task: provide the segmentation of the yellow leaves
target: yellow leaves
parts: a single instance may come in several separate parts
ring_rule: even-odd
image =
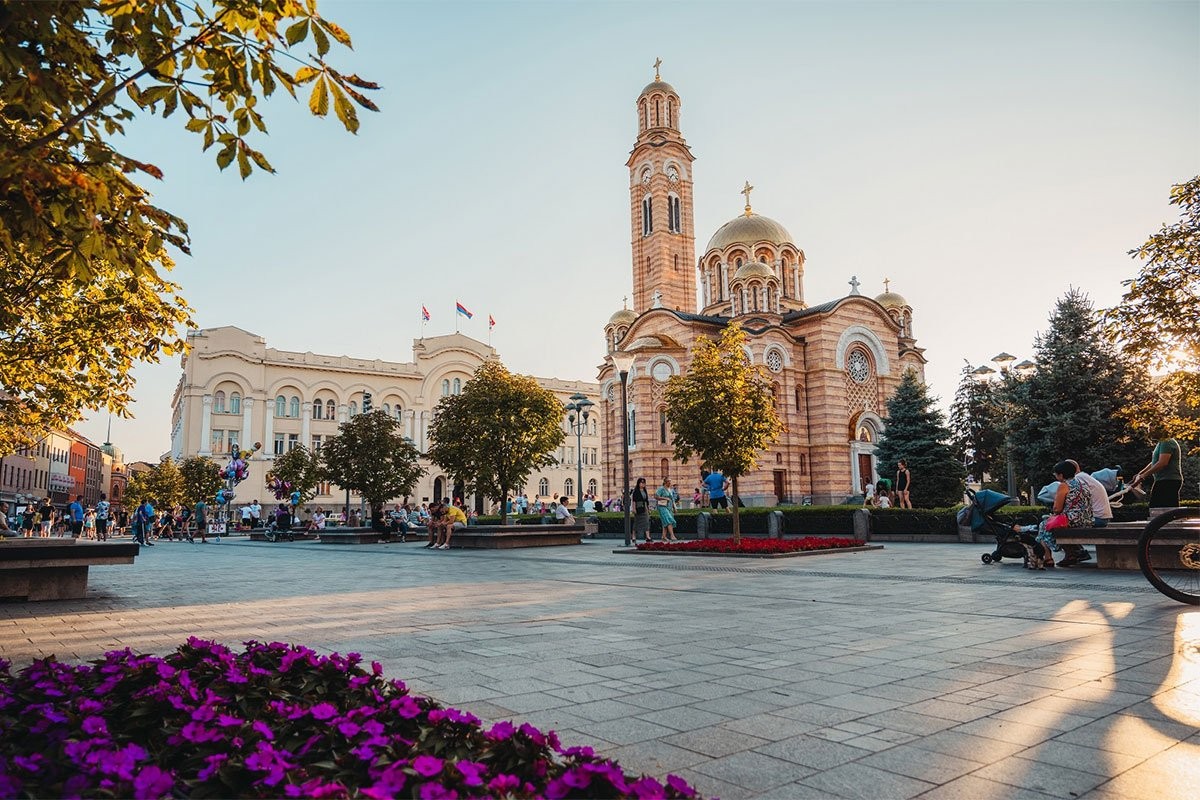
[[[352,133],[356,133],[359,127],[359,123],[356,111],[340,87],[333,83],[332,88],[334,97],[335,113],[346,129]]]
[[[297,70],[293,77],[293,81],[298,84],[304,84],[310,82],[322,73],[316,68],[309,66],[303,66]]]
[[[323,75],[317,82],[310,96],[309,103],[309,109],[314,115],[323,117],[327,115],[328,111],[328,93],[327,80]]]
[[[351,38],[347,32],[339,26],[327,20],[318,17],[317,20],[319,25],[323,27],[325,31],[339,43],[348,48],[352,48]]]

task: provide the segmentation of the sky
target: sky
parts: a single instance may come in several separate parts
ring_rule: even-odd
[[[681,129],[694,154],[697,256],[717,227],[742,212],[742,182],[752,182],[754,210],[783,224],[806,255],[805,296],[812,305],[847,294],[856,275],[865,294],[882,293],[884,278],[909,301],[931,391],[947,409],[964,364],[981,365],[1003,350],[1026,359],[1058,296],[1076,286],[1101,307],[1115,305],[1138,266],[1127,253],[1179,212],[1168,204],[1170,187],[1200,173],[1200,2],[439,2],[321,1],[321,12],[350,32],[355,49],[331,52],[334,66],[383,84],[357,136],[282,94],[261,106],[271,133],[256,142],[278,171],[240,181],[235,167],[222,174],[179,119],[138,118],[119,148],[164,170],[165,178],[151,187],[157,203],[188,220],[193,247],[173,271],[201,327],[238,325],[281,349],[410,362],[423,304],[432,313],[425,335],[452,333],[456,300],[476,314],[460,330],[486,342],[488,314],[497,320],[491,340],[510,370],[546,377],[593,380],[604,353],[603,325],[631,291],[627,157],[636,135],[635,101],[661,57],[662,75],[681,95]],[[175,357],[138,367],[133,418],[112,421],[112,441],[131,459],[155,460],[169,448],[170,400],[182,368]],[[107,412],[77,426],[86,436],[105,441]]]

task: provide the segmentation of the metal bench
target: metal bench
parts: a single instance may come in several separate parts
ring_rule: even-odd
[[[0,598],[24,600],[51,600],[78,599],[86,596],[89,566],[96,565],[132,564],[139,552],[139,545],[132,542],[95,542],[70,539],[21,538],[0,540]]]

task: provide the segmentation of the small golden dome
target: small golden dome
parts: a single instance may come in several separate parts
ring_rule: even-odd
[[[638,315],[634,311],[624,308],[614,313],[607,324],[619,326],[623,325],[627,326],[636,320]]]
[[[876,297],[876,301],[881,304],[884,308],[900,308],[910,306],[904,297],[897,293],[888,291]]]
[[[779,223],[769,218],[751,212],[739,216],[721,226],[709,241],[705,252],[724,249],[733,244],[751,245],[763,241],[778,244],[793,244],[791,234]]]
[[[643,96],[657,92],[678,96],[678,94],[670,84],[664,81],[656,80],[648,84],[641,92],[641,96]]]
[[[756,277],[761,278],[776,278],[774,271],[768,264],[757,261],[751,261],[746,263],[737,270],[733,278],[734,281],[740,281]]]

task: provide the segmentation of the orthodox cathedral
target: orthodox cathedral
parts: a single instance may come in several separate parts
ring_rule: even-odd
[[[750,182],[743,187],[744,211],[717,229],[697,260],[693,216],[694,158],[680,130],[680,95],[659,76],[657,62],[655,78],[637,97],[637,138],[629,159],[633,304],[614,313],[605,327],[606,352],[623,351],[636,356],[629,378],[625,425],[629,428],[631,482],[643,476],[653,485],[670,476],[683,495],[699,484],[700,463],[675,461],[664,397],[667,379],[687,371],[692,346],[699,337],[717,337],[724,326],[737,319],[747,332],[749,357],[773,378],[777,408],[787,428],[778,443],[760,455],[758,471],[739,479],[740,494],[747,505],[811,502],[816,505],[835,503],[878,478],[874,450],[884,426],[885,405],[906,370],[914,370],[922,379],[925,359],[912,334],[912,309],[901,295],[888,290],[874,299],[859,293],[856,278],[847,296],[810,306],[804,295],[805,253],[782,224],[752,210]],[[603,433],[604,496],[620,496],[621,469],[620,381],[608,357],[599,372],[605,425]]]

